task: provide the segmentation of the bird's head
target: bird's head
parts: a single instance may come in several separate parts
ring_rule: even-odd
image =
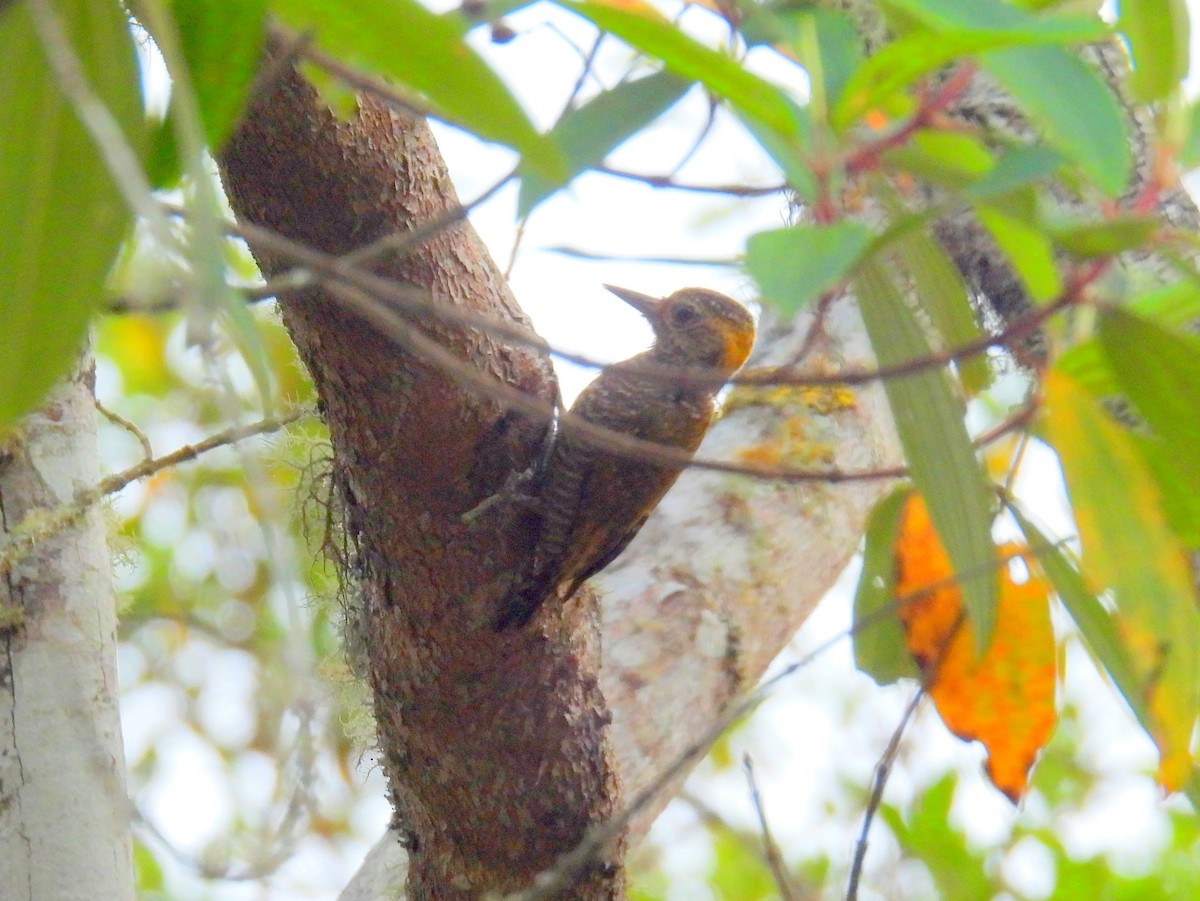
[[[662,362],[673,365],[710,368],[724,374],[732,374],[745,362],[751,350],[755,333],[754,321],[748,310],[738,302],[715,291],[694,287],[681,289],[664,298],[656,298],[627,289],[606,285],[607,289],[628,303],[644,315],[655,332],[654,357]]]

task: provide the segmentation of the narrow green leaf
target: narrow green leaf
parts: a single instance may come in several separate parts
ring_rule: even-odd
[[[828,107],[837,102],[846,83],[863,60],[863,41],[849,16],[839,10],[789,6],[782,4],[747,4],[741,8],[744,17],[740,26],[741,35],[749,46],[768,45],[797,60],[809,75],[811,86],[811,106],[817,106],[814,118],[823,122]]]
[[[747,243],[746,267],[759,286],[764,299],[770,301],[783,315],[792,315],[833,287],[850,272],[870,244],[871,232],[865,226],[850,222],[839,222],[827,226],[805,225],[759,233],[750,237]]]
[[[612,150],[633,134],[646,126],[678,101],[692,85],[670,73],[662,72],[637,80],[623,83],[614,89],[603,92],[580,107],[568,112],[548,135],[557,145],[567,164],[566,178],[552,182],[534,171],[522,177],[517,216],[523,217],[561,185],[586,169],[600,164]]]
[[[876,505],[870,516],[866,532],[863,565],[853,605],[853,651],[857,667],[881,685],[893,684],[901,678],[920,678],[920,673],[906,644],[905,633],[895,608],[895,540],[905,502],[911,494],[911,487],[904,487],[894,491]]]
[[[976,456],[963,420],[964,407],[949,385],[945,372],[933,370],[885,380],[884,385],[913,481],[924,497],[933,523],[959,578],[965,607],[973,625],[977,653],[982,654],[990,644],[995,623],[998,586],[995,549],[991,536],[991,493]],[[915,317],[880,261],[873,257],[860,265],[855,285],[866,330],[880,365],[887,366],[928,357],[930,350]]]
[[[1130,435],[1159,488],[1163,504],[1163,512],[1169,526],[1179,541],[1190,550],[1200,549],[1200,492],[1197,488],[1200,475],[1197,471],[1197,459],[1194,453],[1182,457],[1158,437],[1131,432]]]
[[[1179,162],[1182,167],[1190,169],[1200,165],[1200,104],[1193,104],[1187,111],[1186,133],[1179,154]]]
[[[1100,311],[1098,326],[1099,340],[1111,368],[1124,392],[1157,435],[1161,437],[1179,461],[1192,461],[1190,465],[1181,468],[1181,473],[1189,477],[1193,493],[1200,493],[1200,395],[1200,339],[1173,333],[1148,320],[1121,309],[1105,308]]]
[[[1147,217],[1123,216],[1100,222],[1076,222],[1051,226],[1050,233],[1055,242],[1070,253],[1084,258],[1113,256],[1135,248],[1142,248],[1161,226],[1159,219]]]
[[[1132,300],[1128,307],[1130,312],[1153,321],[1156,325],[1169,329],[1183,329],[1200,317],[1200,283],[1190,279],[1178,283],[1157,288]],[[1099,340],[1091,339],[1075,345],[1062,354],[1056,364],[1056,368],[1070,376],[1099,400],[1120,393],[1122,389],[1117,380]],[[1193,459],[1190,453],[1185,459]]]
[[[1047,539],[1040,530],[1017,509],[1010,506],[1010,511],[1016,519],[1032,551],[1079,630],[1086,647],[1109,675],[1139,721],[1148,727],[1148,712],[1142,692],[1143,688],[1117,632],[1112,616],[1086,584],[1083,577],[1067,558],[1066,553]]]
[[[1122,0],[1117,26],[1125,35],[1133,63],[1129,84],[1134,97],[1141,102],[1148,103],[1167,99],[1177,90],[1188,73],[1190,25],[1186,0]]]
[[[232,132],[247,99],[250,85],[258,70],[264,35],[267,0],[240,0],[236,3],[214,2],[210,0],[173,0],[170,6],[179,32],[181,48],[187,63],[209,147],[214,154]]]
[[[169,119],[151,122],[149,127],[145,163],[146,175],[153,189],[157,190],[175,187],[183,177],[183,161],[180,153],[173,122]]]
[[[805,14],[815,31],[818,60],[807,60],[804,55],[799,55],[801,64],[811,72],[819,66],[822,88],[827,109],[838,103],[849,80],[863,60],[862,39],[848,16],[838,11],[816,9]],[[800,50],[799,44],[793,44],[796,50]]]
[[[913,231],[898,243],[898,250],[912,276],[917,300],[947,348],[960,347],[980,337],[979,325],[970,303],[970,293],[957,267],[939,243],[925,231]],[[959,361],[957,367],[961,381],[969,395],[976,395],[990,384],[992,374],[985,354],[978,354]]]
[[[1186,554],[1167,523],[1159,490],[1132,440],[1071,377],[1055,369],[1044,375],[1043,427],[1046,438],[1059,455],[1082,544],[1082,567],[1087,580],[1097,591],[1113,591],[1118,612],[1114,618],[1119,636],[1134,668],[1152,719],[1152,735],[1161,752],[1160,779],[1171,790],[1182,787],[1190,778],[1192,763],[1189,747],[1197,713],[1200,670],[1200,619]]]
[[[599,28],[620,38],[634,48],[659,61],[669,70],[687,79],[699,81],[743,114],[760,122],[780,134],[799,138],[803,136],[803,126],[796,114],[796,106],[781,89],[748,71],[732,58],[694,40],[648,6],[618,7],[588,0],[555,0],[559,5],[589,20]]]
[[[750,134],[780,168],[789,186],[801,199],[811,201],[817,196],[816,181],[805,154],[808,141],[792,136],[782,135],[752,118],[738,113],[738,118]],[[807,110],[798,109],[797,117],[807,122]],[[807,135],[807,125],[804,130]]]
[[[89,133],[84,129],[48,65],[25,4],[11,4],[0,10],[0,47],[4,47],[0,79],[0,287],[0,430],[36,405],[46,390],[69,369],[81,347],[90,315],[101,298],[103,286],[131,217]],[[104,104],[135,149],[141,147],[143,120],[140,85],[132,37],[121,5],[113,0],[60,0],[54,6],[92,93]]]
[[[988,230],[1009,259],[1032,299],[1039,302],[1047,302],[1057,297],[1062,291],[1062,284],[1054,254],[1053,245],[1043,231],[1020,218],[1010,215],[991,203],[980,203],[975,208],[980,221]]]
[[[1129,309],[1141,316],[1149,318],[1161,326],[1169,328],[1184,328],[1190,326],[1195,320],[1200,319],[1200,279],[1190,278],[1180,282],[1156,288],[1134,299],[1129,305]]]
[[[1117,394],[1120,390],[1099,341],[1092,339],[1075,345],[1062,354],[1056,362],[1056,368],[1085,388],[1098,399]]]
[[[1132,166],[1126,120],[1116,99],[1098,73],[1074,55],[1058,46],[1025,46],[987,52],[980,56],[981,65],[1008,89],[1024,111],[1040,128],[1049,143],[1077,164],[1098,187],[1114,197],[1127,185]]]
[[[468,23],[459,16],[435,15],[415,0],[376,0],[367,4],[353,0],[271,0],[271,11],[296,31],[313,35],[320,46],[338,58],[392,78],[418,95],[432,107],[435,115],[483,137],[516,148],[528,168],[554,180],[564,177],[564,164],[553,144],[538,132],[501,80],[464,41]]]

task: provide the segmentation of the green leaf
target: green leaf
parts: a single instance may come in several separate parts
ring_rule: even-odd
[[[990,171],[994,165],[992,154],[974,135],[933,130],[919,130],[905,144],[888,152],[884,158],[889,166],[901,169],[939,185],[955,190],[967,188]]]
[[[258,70],[264,35],[267,0],[240,0],[236,3],[214,2],[210,0],[173,0],[171,7],[179,33],[181,48],[188,66],[209,149],[215,154],[232,132],[248,98],[250,86]]]
[[[917,30],[903,35],[885,46],[854,71],[834,110],[831,123],[839,130],[845,129],[869,110],[884,105],[885,98],[909,86],[919,78],[958,59],[991,51],[1030,49],[1045,43],[1055,44],[1099,39],[1107,33],[1105,26],[1095,20],[1057,18],[1041,19],[1025,16],[1013,7],[1000,4],[999,8],[1010,21],[1006,27],[991,27],[980,24],[951,26],[950,21],[941,21],[939,27]],[[925,24],[932,26],[941,20],[930,16]],[[1017,19],[1008,18],[1010,13],[1016,13]]]
[[[836,103],[849,78],[862,62],[862,40],[849,17],[840,11],[761,4],[748,4],[743,8],[745,17],[739,30],[749,46],[767,44],[793,56],[810,75],[812,103],[820,109],[819,120],[829,105]]]
[[[1200,492],[1200,429],[1200,341],[1190,336],[1175,334],[1146,319],[1117,308],[1101,308],[1098,325],[1099,340],[1112,370],[1123,390],[1157,435],[1161,437],[1179,461],[1192,461],[1191,465],[1181,467],[1181,473],[1189,477],[1193,494]]]
[[[717,898],[736,898],[740,901],[765,901],[778,897],[778,888],[762,856],[753,845],[748,844],[741,836],[728,829],[716,828],[710,832],[712,856],[708,874],[708,882]]]
[[[1072,347],[1060,356],[1055,365],[1060,371],[1069,376],[1098,399],[1119,393],[1119,388],[1098,340],[1091,339],[1080,343]]]
[[[906,643],[905,632],[895,609],[895,541],[904,505],[911,493],[911,488],[904,487],[894,491],[876,505],[870,516],[866,532],[863,565],[853,605],[853,651],[857,668],[872,677],[879,685],[893,684],[901,678],[920,678],[920,672]]]
[[[553,180],[564,177],[564,165],[552,142],[539,134],[504,84],[465,42],[467,23],[459,16],[438,16],[414,0],[376,0],[365,4],[355,0],[271,0],[273,13],[298,32],[311,33],[322,48],[342,60],[392,78],[421,97],[435,115],[485,138],[516,148],[527,168]]]
[[[906,857],[918,859],[926,865],[935,885],[934,893],[923,896],[956,901],[991,901],[1000,894],[988,874],[983,854],[972,849],[965,834],[953,828],[950,812],[955,792],[956,775],[951,771],[923,791],[910,811],[906,823],[895,808],[885,805],[880,808],[880,816],[887,823]]]
[[[970,293],[957,267],[940,244],[926,231],[912,231],[898,242],[898,250],[912,276],[917,300],[947,348],[956,348],[979,338],[981,333],[975,314],[970,303]],[[992,374],[985,354],[976,354],[958,361],[957,368],[962,383],[969,395],[976,395],[990,384]]]
[[[1053,543],[1015,507],[1009,506],[1010,511],[1017,521],[1030,547],[1061,601],[1074,621],[1088,650],[1112,678],[1115,685],[1140,721],[1146,722],[1147,710],[1141,691],[1141,686],[1125,648],[1121,643],[1112,616],[1086,584],[1082,576],[1067,558],[1066,553]]]
[[[1085,258],[1114,256],[1129,250],[1143,247],[1162,225],[1158,219],[1149,217],[1124,216],[1100,222],[1077,222],[1051,226],[1050,235],[1058,245],[1076,256]]]
[[[1126,120],[1116,99],[1097,72],[1063,48],[1050,46],[1027,46],[991,51],[980,55],[980,63],[1011,93],[1023,110],[1041,129],[1049,143],[1077,164],[1097,186],[1114,197],[1123,190],[1128,181],[1132,165]]]
[[[1108,32],[1103,22],[1093,17],[1063,15],[1042,17],[1034,16],[1003,0],[882,0],[882,5],[901,11],[938,34],[956,34],[964,32],[985,32],[1019,35],[1034,39],[1064,43],[1093,41],[1103,38]]]
[[[998,591],[995,548],[991,536],[991,494],[963,421],[964,409],[942,370],[927,370],[883,382],[913,481],[925,499],[930,515],[959,579],[965,606],[973,627],[977,653],[981,654],[989,647],[994,629]],[[930,350],[915,317],[880,261],[872,258],[860,265],[855,285],[861,312],[871,344],[881,367],[927,358]]]
[[[0,432],[17,417],[35,407],[46,390],[69,369],[81,348],[89,319],[102,295],[103,286],[130,223],[129,213],[90,134],[84,129],[47,63],[25,3],[0,7],[0,47],[4,47],[0,76],[0,280],[0,426]],[[124,132],[125,139],[137,149],[142,145],[143,110],[134,46],[122,7],[114,0],[60,0],[54,8],[90,88]]]
[[[1200,164],[1200,104],[1193,104],[1188,110],[1187,119],[1186,134],[1179,152],[1179,164],[1186,169],[1192,169]]]
[[[1160,325],[1169,328],[1184,328],[1190,326],[1194,320],[1200,319],[1200,280],[1188,279],[1180,282],[1156,288],[1138,297],[1131,302],[1129,308],[1137,314],[1151,319]]]
[[[825,291],[833,287],[848,274],[870,244],[871,232],[865,226],[850,222],[839,222],[827,226],[805,225],[755,234],[747,242],[746,267],[759,286],[763,296],[785,315],[791,315],[817,298]]]
[[[738,118],[747,130],[780,168],[789,186],[801,199],[812,201],[817,195],[816,182],[805,153],[807,140],[779,134],[756,120],[738,113]],[[807,111],[798,108],[797,115],[801,120],[807,122]]]
[[[1158,437],[1139,434],[1134,432],[1130,436],[1138,447],[1139,453],[1153,475],[1162,496],[1164,515],[1172,531],[1188,550],[1200,549],[1200,493],[1196,486],[1198,477],[1194,454],[1182,458]]]
[[[822,85],[827,109],[838,103],[851,77],[863,61],[862,39],[848,16],[840,11],[816,9],[806,14],[815,30]],[[815,61],[810,62],[801,55],[800,62],[811,72],[819,64]]]
[[[169,119],[151,122],[149,127],[145,165],[147,177],[153,189],[159,190],[176,186],[183,177],[183,164],[173,122]]]
[[[692,84],[669,73],[663,72],[622,84],[595,97],[582,106],[566,113],[548,135],[558,146],[567,164],[566,178],[553,182],[533,172],[523,176],[518,203],[518,216],[523,217],[561,185],[586,169],[600,164],[614,148],[662,114],[686,93]]]
[[[1200,318],[1200,283],[1190,279],[1178,283],[1157,288],[1131,301],[1128,308],[1132,312],[1168,329],[1179,329],[1187,327],[1195,320]],[[1098,340],[1092,339],[1075,345],[1060,356],[1055,368],[1070,376],[1099,400],[1117,394],[1122,390],[1112,370],[1107,356]]]
[[[1065,160],[1061,154],[1042,144],[1023,145],[1010,151],[1000,158],[989,172],[966,189],[967,196],[976,201],[988,200],[1011,192],[1052,176]]]
[[[780,88],[751,73],[730,56],[711,49],[691,38],[648,6],[618,7],[588,0],[555,0],[559,5],[589,20],[602,30],[609,32],[686,79],[699,81],[745,116],[756,120],[779,134],[799,138],[804,137],[803,124],[796,114],[796,106]]]
[[[980,203],[975,208],[980,221],[988,230],[1009,259],[1032,299],[1039,302],[1047,302],[1057,297],[1062,292],[1062,285],[1054,255],[1053,245],[1042,231],[1022,218],[1011,215],[990,203]]]
[[[1151,734],[1160,750],[1160,781],[1171,790],[1182,788],[1192,776],[1190,741],[1198,709],[1200,619],[1187,557],[1165,518],[1160,490],[1132,440],[1071,377],[1053,368],[1044,375],[1043,427],[1046,438],[1059,455],[1082,544],[1082,571],[1095,591],[1112,590],[1118,611],[1113,620],[1135,672],[1152,721]]]
[[[1122,0],[1117,26],[1125,35],[1133,64],[1129,79],[1130,90],[1137,100],[1146,103],[1168,99],[1179,87],[1189,70],[1189,50],[1190,24],[1186,0]]]

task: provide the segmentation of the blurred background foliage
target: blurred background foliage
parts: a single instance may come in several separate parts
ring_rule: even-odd
[[[372,729],[362,685],[348,674],[340,642],[336,576],[318,552],[327,533],[323,500],[329,448],[315,416],[216,451],[128,486],[110,501],[121,606],[121,699],[131,793],[136,805],[139,894],[146,898],[329,898],[342,888],[389,819],[384,786],[371,757]],[[922,708],[901,746],[869,841],[862,899],[1189,899],[1200,897],[1200,828],[1178,799],[1164,805],[1154,781],[1155,749],[1092,665],[1067,670],[1062,718],[1034,773],[1032,791],[1015,810],[981,777],[981,751],[948,737],[933,711]],[[855,669],[845,640],[797,672],[761,710],[721,741],[634,856],[633,897],[669,901],[842,898],[876,764],[909,700],[911,685],[880,688]],[[242,354],[218,328],[204,347],[190,343],[184,314],[170,311],[105,314],[97,327],[97,394],[108,416],[101,424],[102,467],[112,473],[265,415],[314,407],[314,394],[271,303],[252,311],[271,375],[267,398]],[[187,266],[140,233],[126,251],[116,292],[130,298],[171,297]],[[797,659],[849,629],[851,572],[781,658]],[[784,863],[786,881],[773,874],[742,765],[752,755],[768,822]],[[737,218],[739,200],[709,200],[687,225]],[[1088,664],[1065,618],[1059,617],[1060,657]],[[249,258],[231,245],[224,265],[248,284],[257,279]]]
[[[136,857],[141,898],[325,898],[338,891],[388,821],[382,781],[371,760],[372,731],[363,687],[349,676],[340,645],[336,575],[318,553],[326,525],[322,501],[328,458],[327,438],[315,417],[214,452],[129,486],[111,502],[122,610],[120,668],[126,748],[138,818]],[[981,780],[978,752],[947,737],[932,711],[924,710],[904,743],[872,833],[861,897],[892,899],[1191,899],[1200,896],[1200,826],[1183,807],[1155,808],[1154,751],[1115,701],[1081,721],[1070,705],[1034,772],[1032,791],[1016,812]],[[633,858],[634,899],[744,901],[779,898],[743,773],[742,754],[754,755],[766,813],[785,863],[793,899],[841,898],[875,763],[909,698],[903,686],[882,690],[854,670],[845,641],[791,678],[775,699],[721,741]],[[97,329],[97,392],[105,410],[137,426],[102,420],[101,443],[105,470],[118,472],[143,458],[142,436],[158,456],[261,414],[262,398],[234,348],[187,348],[183,316],[168,313],[106,315]],[[271,303],[253,309],[271,362],[275,409],[285,411],[313,405],[313,392]],[[785,659],[809,651],[848,626],[848,598],[833,594]],[[1151,802],[1132,814],[1122,792]],[[1083,654],[1070,637],[1063,656]],[[1111,833],[1108,842],[1088,837],[1097,829]],[[1087,683],[1067,694],[1089,695]]]

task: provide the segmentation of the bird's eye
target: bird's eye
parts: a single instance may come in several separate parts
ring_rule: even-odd
[[[670,313],[670,318],[673,325],[682,327],[690,325],[697,321],[700,317],[699,313],[694,307],[686,305],[681,305],[673,308]]]

